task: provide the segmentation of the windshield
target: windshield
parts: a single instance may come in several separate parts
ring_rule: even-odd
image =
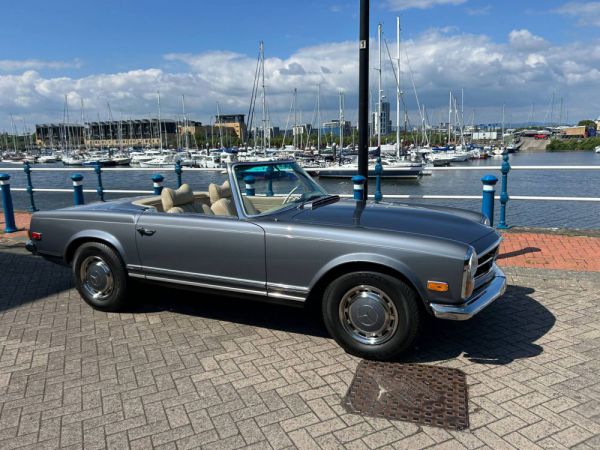
[[[247,215],[255,215],[274,212],[328,195],[323,188],[316,183],[308,174],[294,162],[272,164],[258,163],[254,165],[243,164],[234,166],[234,173],[243,202],[243,207]]]

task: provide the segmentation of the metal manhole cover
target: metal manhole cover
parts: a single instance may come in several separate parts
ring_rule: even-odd
[[[468,412],[468,394],[465,374],[460,370],[436,366],[361,361],[344,401],[344,407],[350,412],[363,415],[411,422],[419,424],[457,430],[467,429],[469,425]]]

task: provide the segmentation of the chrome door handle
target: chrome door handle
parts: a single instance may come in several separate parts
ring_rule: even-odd
[[[142,236],[151,236],[155,234],[156,230],[151,230],[146,228],[140,227],[138,227],[137,230]]]

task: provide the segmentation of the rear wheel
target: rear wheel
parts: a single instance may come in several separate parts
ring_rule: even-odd
[[[117,253],[110,247],[105,244],[94,242],[89,242],[80,246],[75,253],[72,272],[75,285],[82,298],[93,308],[104,311],[116,311],[122,308],[125,302],[128,283],[127,276],[123,262]]]
[[[349,353],[369,359],[382,360],[394,359],[407,350],[416,339],[421,319],[417,303],[418,299],[412,288],[394,277],[374,272],[354,272],[336,279],[325,291],[323,301],[323,315],[326,327],[334,339]]]

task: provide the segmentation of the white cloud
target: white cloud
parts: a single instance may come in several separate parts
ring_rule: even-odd
[[[491,4],[490,6],[489,4],[481,7],[470,8],[466,8],[466,11],[468,15],[473,16],[482,16],[489,15],[491,11]]]
[[[69,68],[80,68],[82,64],[80,60],[77,59],[72,61],[48,61],[36,59],[27,59],[25,60],[0,60],[0,71],[7,72],[14,72],[26,70],[39,70],[46,69],[57,70]]]
[[[569,2],[554,10],[554,12],[576,18],[578,26],[600,26],[600,2]]]
[[[442,121],[447,102],[447,90],[465,88],[466,111],[477,110],[476,121],[499,121],[502,102],[513,112],[513,121],[527,119],[532,102],[536,103],[536,111],[543,109],[541,105],[549,105],[552,91],[563,97],[571,118],[597,117],[598,112],[589,100],[590,92],[600,92],[600,41],[552,45],[525,30],[514,30],[505,44],[496,43],[484,35],[444,32],[433,29],[404,42],[421,102],[427,106],[431,123]],[[185,94],[189,117],[207,122],[216,112],[217,101],[223,113],[247,113],[256,65],[256,57],[232,52],[213,51],[197,54],[175,53],[164,55],[164,67],[79,77],[49,76],[30,70],[17,74],[0,74],[0,129],[8,129],[8,113],[27,118],[27,123],[62,120],[64,95],[68,95],[73,117],[79,116],[79,96],[84,97],[88,119],[95,119],[97,114],[107,118],[107,101],[111,104],[114,118],[145,117],[156,114],[156,91],[160,89],[163,116],[172,117],[181,112],[180,95]],[[337,117],[337,94],[340,90],[346,93],[346,118],[356,121],[358,73],[357,43],[351,41],[324,44],[300,49],[285,58],[267,57],[265,70],[268,108],[275,125],[285,126],[294,88],[298,88],[298,109],[303,121],[312,122],[317,85],[321,83],[323,120]],[[414,121],[415,102],[406,61],[403,57],[403,91]],[[393,76],[388,61],[384,70],[384,91],[391,98],[394,92]],[[375,72],[371,71],[371,83],[375,86]],[[370,54],[375,62],[375,51]]]
[[[525,29],[521,29],[519,30],[512,30],[509,34],[509,42],[515,49],[523,51],[533,51],[543,49],[548,47],[549,43],[543,38],[539,36],[532,34],[529,30]]]
[[[398,11],[410,9],[429,9],[436,6],[451,5],[458,5],[466,3],[469,0],[385,0],[385,6],[389,9],[393,11]]]

